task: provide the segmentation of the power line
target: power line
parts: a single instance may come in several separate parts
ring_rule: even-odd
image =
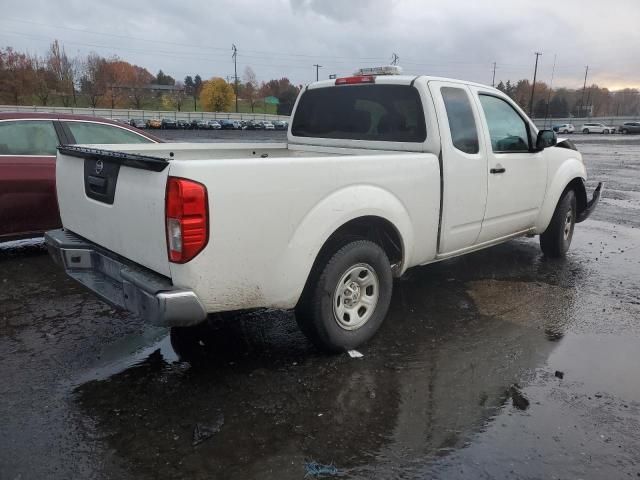
[[[531,95],[529,107],[529,116],[532,116],[533,108],[533,99],[535,90],[535,86],[537,74],[538,62],[538,58],[543,54],[540,52],[535,52],[536,59],[535,62],[534,74],[531,92]]]

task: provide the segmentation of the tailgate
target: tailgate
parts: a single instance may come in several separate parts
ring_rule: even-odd
[[[128,146],[114,145],[115,151],[88,147],[70,146],[59,147],[56,168],[57,195],[63,227],[107,249],[163,275],[170,276],[170,271],[167,253],[165,225],[165,194],[169,163],[166,159],[126,152]],[[131,145],[132,150],[138,146]]]

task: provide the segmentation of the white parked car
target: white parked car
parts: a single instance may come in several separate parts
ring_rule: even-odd
[[[583,134],[598,133],[607,134],[611,133],[615,133],[617,127],[610,126],[600,123],[586,123],[581,126],[581,131]]]
[[[573,124],[561,124],[559,125],[554,125],[552,129],[558,133],[565,134],[573,133],[575,132],[575,128]]]
[[[393,280],[411,268],[455,257],[526,235],[540,235],[541,250],[549,257],[562,257],[570,247],[575,225],[588,217],[598,202],[602,183],[589,200],[585,186],[587,173],[580,154],[569,140],[558,143],[553,130],[539,130],[518,105],[500,91],[480,84],[432,77],[370,74],[316,82],[303,89],[296,103],[286,143],[103,145],[59,147],[56,172],[59,205],[64,229],[47,232],[46,242],[54,259],[75,279],[112,304],[129,310],[156,324],[181,327],[199,324],[213,313],[262,308],[294,309],[300,327],[317,347],[333,352],[354,348],[371,338],[385,319],[392,295]]]
[[[262,123],[264,130],[275,130],[275,127],[273,123],[268,121],[267,121],[262,122]]]

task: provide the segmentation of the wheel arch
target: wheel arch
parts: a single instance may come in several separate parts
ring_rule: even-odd
[[[326,253],[328,248],[335,245],[337,239],[348,237],[369,239],[381,245],[396,266],[393,274],[399,277],[411,264],[414,252],[414,225],[404,202],[392,192],[378,185],[357,184],[347,186],[332,192],[318,201],[290,233],[288,244],[281,254],[273,263],[272,277],[278,280],[270,283],[269,287],[280,300],[273,305],[278,308],[291,308],[298,303],[319,261]]]
[[[586,175],[584,165],[578,159],[571,159],[563,164],[556,174],[548,189],[536,223],[536,233],[541,234],[546,230],[552,218],[554,212],[558,203],[566,191],[570,189],[574,190],[577,204],[576,206],[578,214],[586,208],[587,204],[587,194],[585,186],[585,179]]]
[[[342,224],[328,236],[318,251],[308,273],[302,293],[299,301],[303,301],[313,279],[316,273],[340,247],[351,241],[360,240],[368,240],[380,246],[385,252],[390,262],[394,276],[398,276],[404,271],[405,251],[405,242],[399,229],[387,218],[377,215],[363,215],[351,219]]]

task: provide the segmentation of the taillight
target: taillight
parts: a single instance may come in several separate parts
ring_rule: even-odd
[[[206,187],[198,182],[176,177],[169,177],[167,182],[165,212],[168,255],[171,262],[178,263],[186,263],[195,257],[206,245],[208,241],[208,204]]]
[[[363,76],[356,76],[337,78],[334,85],[364,84],[369,83],[375,83],[375,76],[370,76],[367,75]]]

